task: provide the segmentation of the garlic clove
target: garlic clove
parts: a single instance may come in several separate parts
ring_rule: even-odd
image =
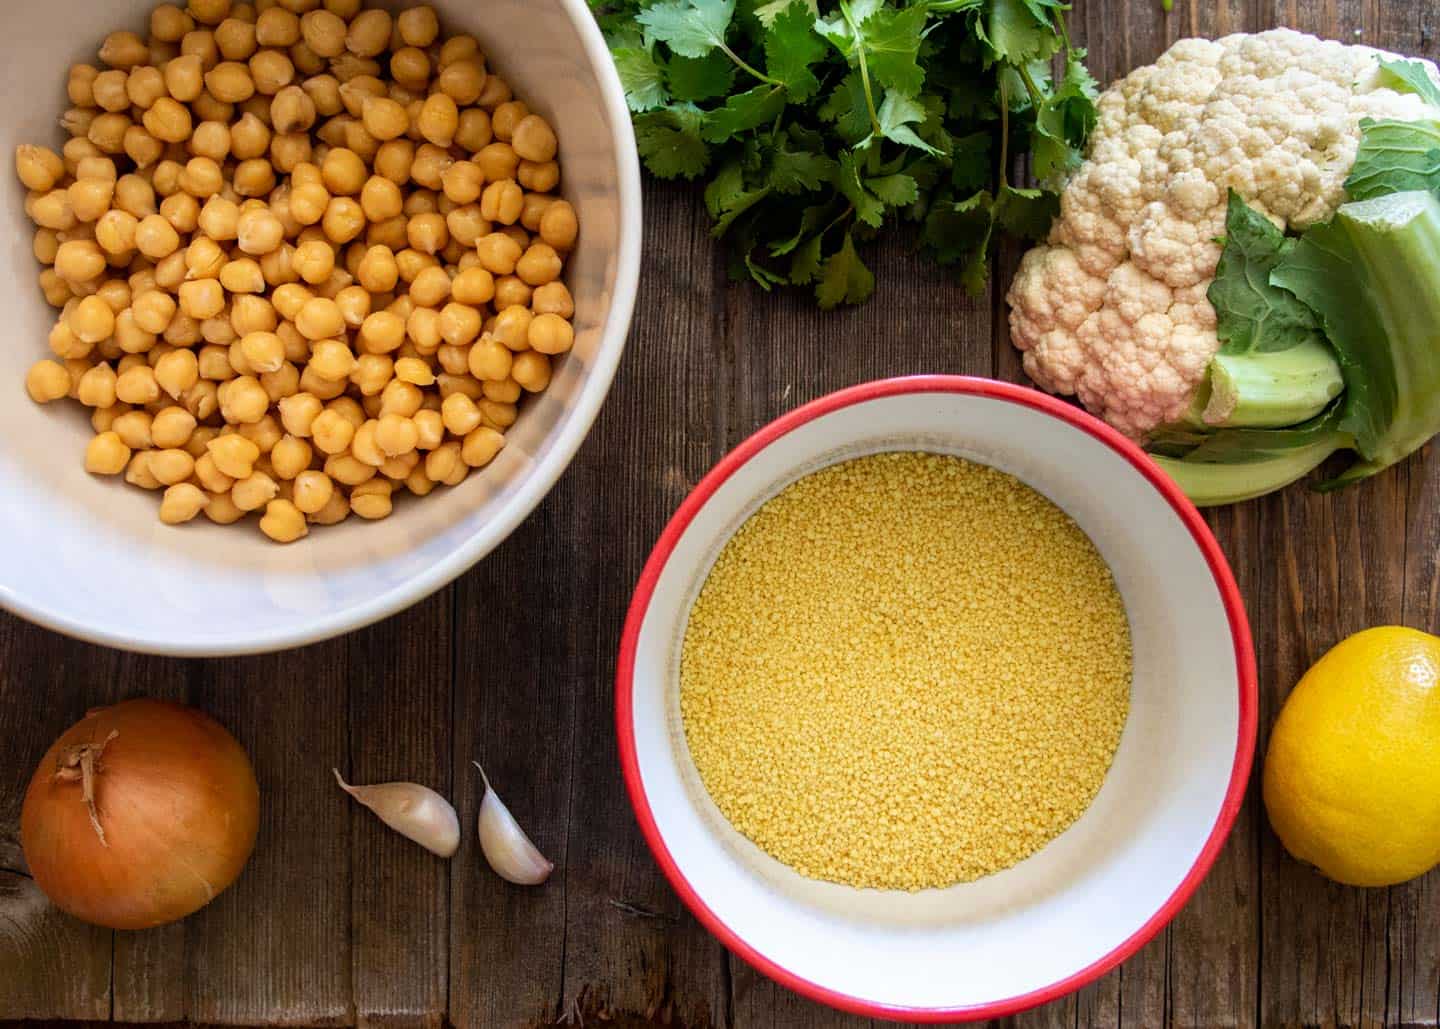
[[[364,786],[352,786],[346,783],[336,768],[332,770],[341,788],[352,797],[375,813],[386,825],[441,857],[450,858],[458,851],[460,840],[459,819],[453,806],[436,792],[419,784],[398,782]]]
[[[538,885],[547,880],[555,867],[538,850],[494,791],[483,769],[478,762],[472,762],[480,771],[485,787],[478,823],[478,829],[482,850],[491,867],[505,880],[520,885]]]

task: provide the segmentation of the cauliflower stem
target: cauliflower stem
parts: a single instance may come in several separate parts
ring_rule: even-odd
[[[1345,394],[1323,416],[1291,429],[1231,429],[1209,432],[1161,431],[1150,441],[1161,465],[1200,506],[1232,503],[1268,493],[1302,477],[1338,450],[1354,450],[1362,458],[1318,488],[1332,489],[1366,478],[1407,457],[1440,431],[1440,199],[1431,191],[1409,190],[1343,205],[1331,221],[1310,228],[1273,269],[1271,283],[1288,291],[1315,312],[1338,357],[1345,379]]]

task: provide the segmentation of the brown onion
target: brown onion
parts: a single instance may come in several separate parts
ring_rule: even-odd
[[[209,716],[183,705],[139,698],[95,710],[65,733],[46,753],[29,786],[21,814],[21,842],[29,868],[38,886],[59,908],[89,923],[116,929],[143,929],[178,920],[201,908],[236,880],[253,849],[258,828],[259,788],[247,754],[231,734]]]

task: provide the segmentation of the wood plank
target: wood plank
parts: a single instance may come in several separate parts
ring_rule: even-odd
[[[1386,961],[1388,984],[1386,1011],[1388,1023],[1400,1027],[1440,1025],[1440,871],[1433,871],[1422,878],[1390,889]],[[1401,624],[1440,634],[1440,463],[1433,444],[1410,459],[1405,578]]]
[[[749,341],[734,334],[735,309],[720,299],[723,267],[719,250],[711,244],[698,192],[685,187],[660,187],[647,190],[646,260],[640,276],[651,300],[638,313],[628,353],[585,460],[586,477],[575,477],[585,515],[577,545],[573,616],[595,627],[594,635],[573,657],[571,682],[576,729],[567,846],[567,911],[563,1011],[576,1017],[630,1015],[693,1026],[725,1024],[730,1019],[727,968],[724,949],[689,916],[660,876],[636,826],[621,781],[613,731],[613,672],[621,627],[635,581],[656,537],[678,503],[722,452],[729,418],[723,373],[727,361],[745,360]]]
[[[457,620],[456,775],[467,818],[477,809],[481,785],[467,760],[481,758],[506,802],[558,868],[545,888],[526,890],[501,883],[468,842],[454,866],[451,1015],[457,1024],[510,1025],[567,1017],[648,1018],[666,1015],[686,1025],[722,1024],[726,1005],[722,949],[687,915],[660,876],[635,827],[621,783],[613,740],[613,667],[623,613],[644,556],[673,507],[719,452],[713,421],[719,269],[693,189],[659,186],[648,191],[643,281],[650,301],[640,307],[616,384],[589,442],[556,489],[516,534],[459,584]]]
[[[261,827],[255,855],[237,884],[187,922],[188,980],[187,1017],[207,1023],[334,1025],[353,1023],[350,937],[351,880],[349,834],[353,803],[336,788],[330,769],[345,766],[348,745],[347,720],[346,642],[340,639],[299,651],[207,663],[193,689],[194,702],[231,730],[250,753],[261,787]]]
[[[18,834],[20,807],[31,775],[48,745],[91,708],[138,695],[182,699],[186,684],[184,663],[121,653],[68,639],[4,614],[0,617],[0,738],[13,742],[0,751],[0,870],[23,874],[25,870]],[[8,923],[23,935],[10,935],[10,947],[24,946],[11,957],[0,939],[0,1017],[108,1018],[114,1008],[133,1007],[135,979],[122,977],[111,994],[112,946],[118,956],[131,954],[131,941],[170,934],[173,930],[158,930],[153,934],[116,934],[86,926],[43,905],[33,883],[10,876],[0,894],[0,925]],[[171,951],[154,966],[181,980],[182,965]],[[176,991],[168,982],[152,991],[165,1011]]]
[[[372,813],[353,803],[350,808],[351,903],[350,936],[356,1022],[361,1026],[441,1026],[448,1003],[449,903],[450,864],[387,828]],[[341,769],[354,784],[412,780],[453,797],[451,722],[453,587],[448,587],[401,614],[346,639],[346,674],[349,684],[348,761]]]

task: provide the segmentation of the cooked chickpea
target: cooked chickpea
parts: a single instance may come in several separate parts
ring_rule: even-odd
[[[290,501],[282,499],[269,500],[265,507],[265,513],[259,523],[262,532],[271,539],[280,543],[294,542],[308,534],[308,526],[303,513]]]
[[[334,243],[342,245],[358,238],[365,229],[366,219],[361,205],[349,196],[332,197],[321,223],[327,238]]]
[[[560,171],[558,163],[554,161],[544,162],[536,162],[521,160],[516,171],[516,177],[522,187],[536,194],[547,194],[558,188],[560,177]]]
[[[351,509],[356,515],[369,520],[383,519],[392,513],[392,505],[391,494],[394,487],[387,479],[375,478],[353,488],[349,498]]]
[[[410,177],[413,182],[427,190],[437,190],[443,188],[443,173],[453,161],[449,151],[441,146],[425,142],[416,149],[415,156],[410,168]]]
[[[256,114],[247,111],[236,123],[228,127],[228,145],[232,154],[239,160],[251,160],[263,157],[272,146],[273,134],[272,129]]]
[[[472,158],[480,168],[487,182],[492,182],[516,178],[519,162],[519,158],[509,143],[498,141],[487,144]]]
[[[263,256],[271,253],[281,246],[284,239],[284,225],[267,209],[251,209],[240,214],[236,226],[236,237],[239,248],[246,253],[255,256]]]
[[[26,144],[16,148],[16,168],[18,176],[27,189],[40,192],[47,192],[54,188],[66,171],[63,159],[53,151],[44,147]]]
[[[305,338],[312,340],[324,340],[339,336],[346,330],[343,315],[334,301],[323,297],[314,297],[305,303],[296,315],[294,320],[297,328]]]
[[[81,377],[76,389],[76,398],[85,406],[96,408],[110,408],[116,403],[115,387],[117,375],[109,364],[101,363],[87,370]]]
[[[179,300],[181,311],[190,317],[201,321],[218,316],[225,308],[225,292],[218,279],[205,278],[186,282],[180,288]]]
[[[147,450],[154,447],[151,432],[152,416],[143,410],[127,410],[113,418],[111,429],[118,434],[127,447],[133,450]]]
[[[516,273],[520,279],[530,286],[540,286],[556,280],[560,275],[562,268],[562,262],[555,249],[544,242],[531,245],[516,263]]]
[[[542,163],[551,161],[555,158],[557,150],[557,141],[553,130],[545,119],[535,114],[528,114],[513,126],[510,143],[517,154],[524,160]],[[495,119],[498,125],[500,112],[509,105],[501,105],[496,112]],[[496,132],[497,136],[502,136],[497,126]]]
[[[439,91],[453,99],[459,106],[467,106],[474,103],[479,99],[485,84],[486,74],[483,64],[474,58],[463,58],[443,65],[435,83]]]
[[[494,338],[513,351],[520,351],[530,347],[529,334],[535,318],[527,308],[517,305],[503,308],[496,316],[490,330]]]
[[[416,127],[424,139],[438,147],[449,147],[453,141],[459,126],[459,111],[456,99],[444,92],[438,92],[430,95],[425,101],[416,120]]]
[[[95,241],[82,239],[64,242],[58,247],[54,263],[54,271],[69,283],[84,283],[96,278],[103,273],[108,264],[105,254],[101,248]]]
[[[423,48],[428,47],[437,40],[439,33],[439,23],[435,10],[427,4],[407,8],[399,13],[396,19],[396,26],[399,37],[407,46]]]
[[[243,197],[260,197],[268,195],[275,189],[277,180],[272,164],[264,158],[254,158],[242,161],[234,170],[232,185],[237,194]]]
[[[530,347],[542,354],[551,355],[566,353],[574,344],[574,330],[570,323],[559,315],[546,313],[535,316],[529,326],[527,339]]]
[[[256,444],[237,434],[219,436],[207,444],[207,451],[218,471],[234,480],[241,480],[249,477],[254,472],[254,465],[260,456],[260,449]]]
[[[96,434],[87,445],[84,463],[86,471],[95,475],[116,475],[122,472],[131,459],[131,450],[114,430]]]
[[[411,282],[409,296],[415,304],[425,307],[438,307],[451,295],[451,280],[449,274],[441,267],[428,267],[421,270]]]
[[[296,249],[292,264],[303,281],[312,284],[324,283],[335,270],[335,253],[333,247],[323,240],[310,240],[300,244]]]
[[[441,337],[451,345],[462,345],[470,343],[478,336],[481,328],[482,318],[479,311],[469,305],[453,302],[446,305],[440,312],[438,327]]]
[[[367,179],[367,170],[361,157],[353,151],[342,147],[337,147],[327,153],[321,165],[321,179],[325,187],[333,194],[339,196],[353,196],[360,193]]]
[[[275,333],[263,331],[258,331],[247,334],[239,340],[240,351],[246,364],[256,373],[267,373],[279,370],[285,362],[284,345]]]
[[[198,360],[192,350],[176,349],[160,357],[154,367],[154,373],[157,383],[164,392],[174,399],[178,399],[192,387],[199,379]]]
[[[307,515],[312,515],[322,510],[329,502],[335,491],[333,481],[321,471],[301,470],[293,478],[293,502],[299,511]]]
[[[142,254],[153,260],[161,260],[177,253],[180,242],[179,235],[171,224],[160,214],[149,215],[138,223],[135,232],[135,245]]]
[[[561,200],[549,206],[540,220],[539,231],[541,239],[548,245],[557,250],[567,250],[574,246],[578,233],[578,221],[573,207],[569,202]]]
[[[183,407],[171,406],[158,411],[152,418],[150,430],[154,446],[171,449],[185,447],[197,425],[197,421],[193,415]]]
[[[294,80],[295,70],[293,63],[283,51],[274,49],[264,49],[256,53],[249,59],[248,66],[255,93],[265,97],[272,97]]]
[[[426,455],[424,466],[425,475],[433,482],[448,485],[458,485],[468,474],[469,467],[461,458],[461,442],[449,441],[436,448]]]
[[[264,292],[266,285],[260,265],[252,258],[242,258],[227,262],[220,272],[219,282],[229,294],[258,294]]]
[[[221,103],[235,104],[250,99],[256,93],[256,85],[248,66],[237,61],[226,61],[218,64],[203,76],[206,90],[212,98]]]
[[[468,369],[475,379],[489,381],[501,381],[511,376],[513,364],[513,355],[511,350],[498,340],[490,336],[484,336],[468,351]]]
[[[269,397],[254,375],[241,375],[224,383],[219,389],[218,396],[221,412],[226,421],[233,424],[257,422],[264,417],[269,407]]]
[[[160,398],[160,389],[153,370],[147,365],[142,364],[125,370],[118,375],[116,385],[116,398],[125,403],[140,406],[154,402]]]
[[[38,403],[47,403],[68,396],[71,389],[70,376],[65,366],[55,361],[47,359],[36,362],[29,370],[26,379],[26,387],[31,399]]]
[[[551,376],[551,368],[550,359],[544,354],[535,350],[528,350],[515,355],[511,370],[511,376],[518,385],[528,392],[537,393],[544,391],[548,387]]]
[[[256,470],[251,475],[236,481],[230,492],[231,499],[240,510],[247,512],[257,510],[265,506],[279,494],[280,488],[271,476],[264,472]]]
[[[301,438],[309,438],[312,433],[312,426],[323,409],[323,405],[317,397],[310,393],[298,392],[284,398],[278,403],[282,424],[288,434]]]
[[[480,266],[494,275],[507,275],[514,272],[517,264],[523,253],[521,246],[508,236],[498,232],[493,232],[477,241],[476,248],[479,256]]]
[[[518,276],[511,274],[495,279],[493,306],[497,311],[513,306],[529,306],[533,295],[533,289]]]
[[[553,314],[565,318],[575,318],[575,301],[563,282],[548,282],[542,286],[536,286],[536,290],[530,299],[530,309],[538,314]]]
[[[160,507],[159,516],[161,521],[167,524],[174,525],[182,524],[193,519],[210,504],[210,497],[202,490],[192,483],[177,483],[166,488]]]
[[[66,326],[75,338],[87,344],[93,345],[111,337],[115,328],[115,315],[111,307],[99,296],[93,295],[82,299],[68,310],[65,321]]]

